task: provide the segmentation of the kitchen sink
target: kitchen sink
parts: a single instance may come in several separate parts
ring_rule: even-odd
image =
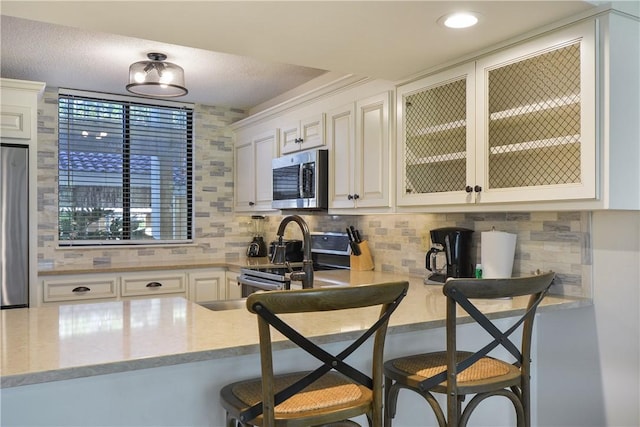
[[[213,311],[221,311],[239,309],[246,309],[246,298],[242,298],[240,299],[221,300],[215,301],[203,302],[198,304],[204,307]]]

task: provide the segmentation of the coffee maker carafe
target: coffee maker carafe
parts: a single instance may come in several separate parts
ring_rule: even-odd
[[[462,228],[450,227],[431,230],[430,233],[432,248],[426,253],[426,268],[433,273],[427,277],[428,281],[444,283],[448,277],[452,277],[456,278],[463,277],[473,277],[473,264],[471,258],[471,237],[473,230]],[[437,254],[444,251],[446,262],[446,268],[438,269],[436,265]]]
[[[252,221],[251,225],[253,237],[252,241],[249,245],[247,249],[247,257],[267,257],[267,246],[263,236],[263,230],[265,217],[261,215],[255,215],[251,217]]]

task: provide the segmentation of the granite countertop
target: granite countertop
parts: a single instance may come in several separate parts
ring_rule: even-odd
[[[1,384],[3,388],[141,369],[259,353],[257,323],[254,315],[244,309],[213,311],[182,298],[151,298],[98,303],[75,304],[25,309],[2,310]],[[392,316],[388,330],[389,334],[443,327],[445,316],[445,299],[439,286],[424,285],[420,279],[373,271],[336,270],[316,272],[315,286],[349,286],[400,280],[410,280],[409,293]],[[356,334],[378,314],[378,308],[353,309],[349,314],[332,312],[287,315],[287,320],[304,334],[315,336],[317,342],[324,343],[345,340]],[[512,300],[491,300],[482,302],[480,306],[494,318],[512,316],[526,305],[526,298],[516,298]],[[542,302],[539,312],[591,305],[591,300],[549,296]],[[291,344],[283,340],[273,345],[276,350],[290,348]]]

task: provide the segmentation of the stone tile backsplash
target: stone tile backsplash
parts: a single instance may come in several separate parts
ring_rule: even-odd
[[[195,238],[193,243],[176,247],[166,245],[137,247],[57,248],[57,88],[48,88],[39,106],[38,131],[38,260],[41,269],[52,270],[166,264],[177,265],[198,262],[236,262],[242,260],[251,237],[250,215],[236,215],[233,211],[233,143],[229,125],[245,116],[244,112],[233,109],[196,105],[195,110]],[[457,226],[472,229],[474,262],[480,262],[480,232],[494,229],[518,234],[513,275],[552,270],[558,274],[552,291],[575,296],[591,296],[591,261],[590,212],[492,212],[488,213],[427,213],[343,216],[314,213],[303,215],[313,231],[343,231],[349,225],[357,226],[368,241],[373,255],[376,270],[420,277],[426,276],[425,255],[430,246],[429,231],[434,228]],[[265,240],[273,240],[282,215],[268,215],[265,224]],[[300,237],[297,226],[291,225],[287,229],[287,238]]]

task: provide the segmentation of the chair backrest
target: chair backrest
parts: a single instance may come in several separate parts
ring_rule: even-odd
[[[406,294],[409,283],[404,281],[349,287],[319,288],[289,291],[277,291],[254,293],[247,298],[247,309],[257,315],[260,343],[262,378],[262,393],[263,401],[244,412],[246,419],[252,419],[262,413],[265,425],[272,425],[274,416],[273,411],[276,405],[287,399],[318,379],[332,369],[338,371],[372,390],[376,407],[382,407],[382,389],[383,375],[382,371],[384,344],[389,317]],[[290,313],[302,313],[341,310],[366,307],[381,306],[379,315],[372,323],[371,327],[338,354],[331,354],[310,341],[284,322],[278,315]],[[272,326],[305,351],[322,362],[321,366],[302,379],[274,395],[273,362],[270,325]],[[366,341],[374,334],[371,377],[348,364],[344,360]]]
[[[515,359],[514,365],[521,368],[523,375],[528,375],[529,371],[531,341],[535,311],[550,287],[555,276],[553,272],[526,277],[502,279],[488,279],[454,278],[448,279],[443,288],[443,292],[447,298],[446,318],[447,350],[447,371],[426,380],[420,386],[423,390],[427,390],[435,385],[447,380],[450,387],[456,388],[456,375],[464,370],[496,348],[500,346],[507,350]],[[520,297],[529,295],[529,299],[524,313],[503,332],[473,304],[469,299],[490,299]],[[455,354],[457,350],[456,335],[457,322],[458,318],[457,306],[461,307],[472,317],[474,321],[490,334],[493,339],[470,356],[461,361],[456,361]],[[523,324],[521,345],[517,346],[508,337]]]

